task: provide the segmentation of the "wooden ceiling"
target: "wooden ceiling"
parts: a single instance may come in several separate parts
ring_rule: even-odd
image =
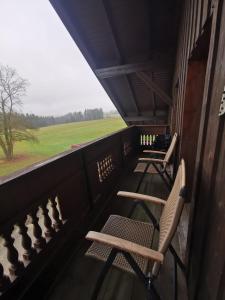
[[[179,19],[181,5],[179,0],[65,0],[50,0],[50,1],[97,77],[121,115],[128,124],[160,124],[168,122],[168,112],[172,105],[171,89],[173,76],[173,70],[175,61]]]

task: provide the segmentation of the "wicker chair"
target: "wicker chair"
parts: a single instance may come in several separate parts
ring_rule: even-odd
[[[153,154],[156,155],[160,155],[161,157],[162,158],[154,158],[150,157],[142,158],[142,157],[138,159],[139,162],[136,167],[134,171],[134,172],[138,172],[143,173],[143,175],[139,183],[137,192],[142,181],[143,177],[146,173],[150,173],[152,172],[151,167],[152,166],[161,177],[164,182],[169,189],[170,189],[173,183],[173,179],[171,175],[168,173],[167,169],[173,153],[177,142],[177,138],[178,136],[176,132],[173,137],[170,145],[167,151],[167,152],[162,151],[148,150],[144,150],[143,153]],[[163,155],[164,157],[163,159],[162,157]]]
[[[86,236],[87,239],[93,241],[92,245],[85,254],[105,262],[104,266],[96,284],[92,299],[97,299],[102,283],[107,272],[112,265],[123,270],[137,275],[144,284],[147,290],[147,300],[154,296],[159,297],[153,285],[153,281],[157,278],[160,268],[160,266],[163,262],[166,251],[171,248],[171,241],[176,231],[184,203],[185,179],[185,167],[184,160],[182,160],[178,170],[174,184],[167,201],[158,198],[135,193],[123,192],[119,192],[118,195],[128,198],[146,202],[150,202],[156,205],[162,205],[163,208],[159,223],[153,220],[155,223],[147,223],[139,221],[116,215],[111,215],[106,223],[100,232],[96,232],[90,231]],[[159,241],[157,250],[151,249],[155,229],[159,230]],[[176,254],[171,251],[176,259]]]

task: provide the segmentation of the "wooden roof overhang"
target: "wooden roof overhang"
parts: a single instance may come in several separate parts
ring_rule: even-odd
[[[123,118],[127,124],[161,124],[168,123],[169,111],[173,104],[171,92],[176,51],[179,17],[181,9],[180,1],[176,0],[87,0],[50,0],[50,1],[95,74]]]

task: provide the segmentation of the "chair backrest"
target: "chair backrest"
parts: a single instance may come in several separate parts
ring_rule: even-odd
[[[167,151],[164,159],[167,164],[169,162],[172,155],[175,149],[176,144],[178,135],[177,133],[174,133],[172,140],[169,147]]]
[[[158,251],[164,254],[167,250],[176,231],[182,211],[184,205],[185,189],[186,180],[185,177],[185,164],[183,158],[180,163],[174,184],[166,203],[164,206],[160,219],[159,226],[159,238]],[[157,275],[160,265],[159,263],[154,263],[152,271],[153,275]]]

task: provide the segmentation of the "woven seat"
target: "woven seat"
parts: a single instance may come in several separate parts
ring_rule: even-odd
[[[101,232],[130,241],[149,248],[151,247],[153,236],[153,231],[154,229],[152,224],[142,222],[116,215],[111,215],[106,223],[102,229]],[[112,248],[108,246],[98,242],[94,242],[91,246],[86,253],[86,255],[91,256],[99,260],[106,261],[112,249]],[[134,274],[134,271],[122,255],[119,253],[113,263],[114,266]],[[146,274],[149,268],[149,260],[140,256],[132,254],[133,257],[142,271],[142,272]]]

